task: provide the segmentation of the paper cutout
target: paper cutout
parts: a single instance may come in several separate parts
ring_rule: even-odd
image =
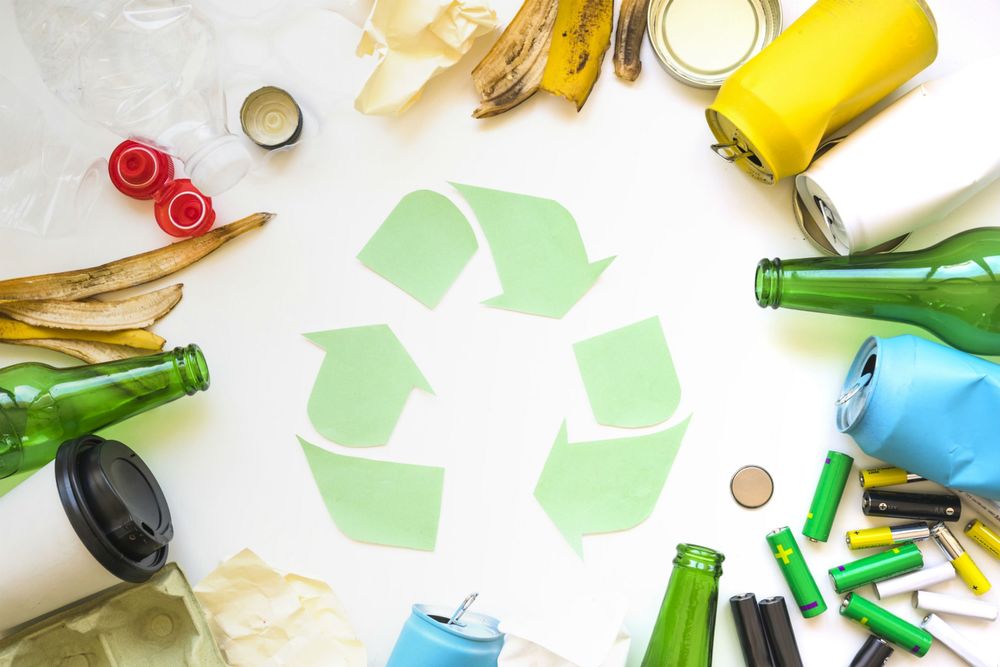
[[[298,437],[319,490],[333,521],[346,536],[357,541],[431,551],[435,548],[440,512],[444,473],[444,468],[371,460],[335,454],[311,444]]]
[[[620,427],[646,427],[661,423],[670,418],[679,403],[681,389],[658,316],[576,343],[574,349],[578,365],[595,418],[601,424]]]
[[[363,447],[383,445],[388,441],[412,389],[416,387],[433,394],[431,387],[389,327],[383,324],[325,331],[305,334],[307,338],[323,348],[326,353],[308,402],[308,415],[314,427],[327,439],[346,446]]]
[[[635,527],[651,514],[665,482],[689,422],[690,416],[680,424],[657,433],[626,438],[568,444],[566,425],[564,421],[535,488],[535,497],[574,550],[582,557],[582,535],[616,531]]]
[[[496,24],[496,14],[483,0],[377,0],[356,51],[358,56],[378,54],[381,60],[355,101],[355,108],[362,113],[371,114],[396,115],[405,111],[418,100],[425,85],[430,79],[458,62],[478,37],[492,31]]]
[[[490,306],[532,314],[561,318],[587,292],[614,257],[590,263],[575,220],[561,204],[549,199],[453,183],[473,209],[487,239],[504,293],[485,302]]]
[[[294,574],[286,574],[273,569],[251,550],[244,549],[209,573],[194,589],[215,639],[225,655],[226,663],[234,667],[365,667],[367,663],[366,649],[352,628],[342,605],[328,583]]]
[[[358,259],[366,266],[415,298],[429,308],[434,309],[479,247],[472,229],[464,215],[447,197],[433,191],[419,190],[408,194],[400,201],[358,255]]]

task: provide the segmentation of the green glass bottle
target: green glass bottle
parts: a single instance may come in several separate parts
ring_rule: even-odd
[[[696,545],[678,544],[670,579],[641,667],[707,667],[711,666],[718,592],[724,554]]]
[[[88,434],[179,398],[208,388],[210,379],[208,368],[201,350],[195,345],[167,352],[105,363],[60,369],[38,363],[23,363],[0,370],[0,480],[17,472],[37,469],[52,460],[60,444],[67,440]]]
[[[1000,355],[1000,228],[980,228],[963,232],[925,250],[881,255],[762,261],[758,264],[755,280],[756,299],[759,305],[887,320],[920,326],[956,348],[973,354]]]

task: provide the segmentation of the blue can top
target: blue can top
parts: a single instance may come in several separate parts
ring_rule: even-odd
[[[458,624],[447,625],[453,610],[444,607],[420,604],[415,604],[412,608],[413,616],[429,624],[440,631],[446,632],[461,638],[474,641],[489,642],[495,641],[503,636],[499,629],[499,621],[491,616],[474,612],[465,613]]]

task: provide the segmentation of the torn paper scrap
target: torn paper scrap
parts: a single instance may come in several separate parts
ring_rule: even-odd
[[[366,649],[355,634],[339,601],[329,585],[324,582],[294,574],[285,574],[273,569],[249,549],[245,549],[220,565],[195,587],[195,592],[208,617],[210,627],[229,664],[235,667],[364,667],[367,663]]]
[[[430,79],[458,62],[478,37],[492,31],[496,24],[496,14],[483,0],[377,0],[356,51],[359,56],[378,54],[380,61],[355,101],[355,108],[365,114],[396,115],[405,111],[419,99],[422,89]]]

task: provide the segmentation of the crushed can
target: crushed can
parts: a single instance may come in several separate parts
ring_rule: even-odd
[[[483,614],[463,611],[468,607],[468,601],[455,613],[451,614],[449,608],[418,604],[413,605],[411,614],[405,623],[385,667],[496,667],[504,641],[504,635],[499,629],[499,620]]]

